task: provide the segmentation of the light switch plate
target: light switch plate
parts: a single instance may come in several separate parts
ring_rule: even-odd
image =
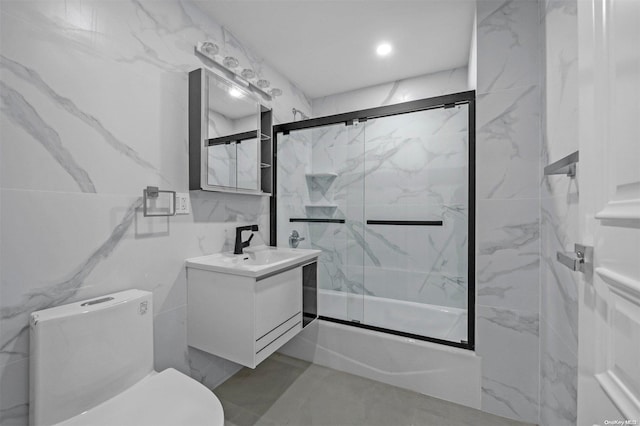
[[[190,198],[189,193],[176,193],[176,215],[190,214]]]

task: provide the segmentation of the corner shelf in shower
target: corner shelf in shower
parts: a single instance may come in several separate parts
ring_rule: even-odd
[[[310,191],[318,191],[323,194],[325,194],[336,178],[338,174],[330,172],[326,172],[322,173],[309,173],[305,174],[306,180],[309,187]]]

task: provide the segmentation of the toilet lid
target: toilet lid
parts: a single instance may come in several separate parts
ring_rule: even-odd
[[[122,393],[83,413],[58,424],[56,426],[111,426],[115,425],[150,426],[224,426],[224,415],[221,403],[213,393],[203,385],[174,369],[170,368],[160,373],[152,373]]]

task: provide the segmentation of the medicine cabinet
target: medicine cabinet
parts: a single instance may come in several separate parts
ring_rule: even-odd
[[[248,89],[206,69],[200,68],[189,73],[189,181],[190,189],[260,195],[270,195],[272,190],[272,111],[260,103],[257,96]]]

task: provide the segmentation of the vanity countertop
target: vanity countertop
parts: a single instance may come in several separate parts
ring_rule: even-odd
[[[285,270],[291,267],[309,262],[318,257],[322,250],[299,249],[280,247],[258,246],[244,249],[244,253],[236,255],[231,252],[226,252],[186,259],[186,267],[254,278],[258,278]]]

